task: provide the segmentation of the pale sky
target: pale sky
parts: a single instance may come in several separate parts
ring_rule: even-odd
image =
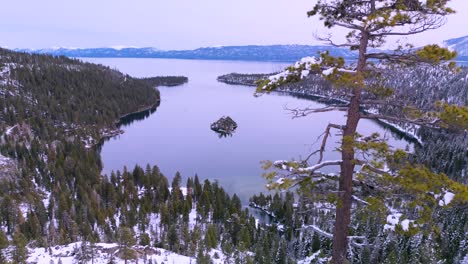
[[[325,33],[322,24],[315,19],[307,18],[306,12],[313,7],[316,0],[159,0],[8,0],[2,2],[2,13],[0,21],[0,46],[11,48],[27,48],[78,47],[82,48],[120,46],[154,47],[162,49],[191,49],[200,47],[226,45],[269,44],[320,44],[313,35]],[[439,43],[446,39],[468,35],[468,0],[452,0],[451,6],[457,10],[457,14],[448,17],[448,23],[440,29],[418,36],[412,40],[417,46],[434,42]],[[335,35],[340,35],[340,31],[331,31]]]

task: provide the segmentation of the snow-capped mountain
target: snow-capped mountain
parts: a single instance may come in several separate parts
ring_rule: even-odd
[[[468,60],[468,36],[462,36],[464,37],[455,38],[444,41],[444,44],[448,47],[458,52],[458,59]]]
[[[330,51],[331,55],[344,57],[346,59],[355,59],[357,53],[345,48],[340,48],[323,45],[248,45],[244,46],[223,46],[198,48],[193,50],[162,50],[151,47],[144,47],[120,46],[97,48],[79,48],[57,47],[46,49],[27,49],[15,50],[24,52],[33,53],[57,55],[62,55],[70,57],[97,57],[138,58],[165,58],[188,59],[223,60],[268,61],[294,62],[306,56],[313,56],[326,50]],[[445,40],[443,44],[458,52],[458,60],[468,60],[468,36]]]
[[[339,56],[349,59],[355,58],[357,54],[346,49],[327,46],[293,45],[270,45],[266,46],[252,45],[246,46],[232,46],[210,47],[205,47],[192,50],[173,50],[165,51],[150,47],[141,48],[131,47],[82,48],[73,48],[29,49],[16,50],[24,52],[57,55],[62,55],[70,57],[111,57],[144,58],[167,58],[190,59],[228,60],[265,61],[278,61],[291,62],[296,61],[303,57],[308,56],[315,55],[322,51],[329,50],[332,55]]]

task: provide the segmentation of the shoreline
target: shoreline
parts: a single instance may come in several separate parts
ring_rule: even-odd
[[[343,103],[349,103],[345,100],[340,98],[333,97],[312,93],[293,91],[286,89],[282,89],[273,92],[277,93],[294,96],[324,104]],[[397,133],[411,141],[420,145],[424,144],[422,140],[416,134],[406,130],[397,125],[387,121],[379,119],[374,120],[385,128],[389,129],[393,132]],[[256,85],[248,82],[237,81],[229,81],[219,77],[218,76],[217,81],[230,85],[238,85],[243,86],[256,87]],[[363,112],[370,113],[370,110],[363,108]]]
[[[122,125],[123,119],[129,118],[134,115],[138,115],[143,114],[156,110],[159,105],[161,101],[160,97],[159,99],[150,105],[142,107],[135,111],[121,115],[118,119],[114,121],[113,127],[108,127],[103,129],[100,133],[100,137],[97,141],[97,142],[93,144],[89,147],[96,147],[100,148],[106,140],[117,136],[125,133],[125,131],[119,128]]]
[[[129,117],[133,115],[141,114],[145,112],[154,110],[160,105],[161,101],[160,97],[158,100],[150,105],[146,106],[144,106],[135,111],[121,115],[118,119],[119,120],[114,121],[114,124],[118,126],[120,126],[122,119],[128,118]]]
[[[348,101],[338,98],[332,97],[328,97],[323,95],[315,94],[302,93],[298,92],[285,90],[276,91],[275,92],[298,96],[307,99],[315,101],[319,103],[330,104],[337,103],[348,103]],[[379,119],[375,119],[375,121],[385,128],[387,128],[394,132],[398,133],[405,137],[409,140],[416,142],[420,145],[423,145],[423,141],[416,134],[404,129],[398,125],[385,120]],[[372,113],[371,110],[364,108],[361,109],[366,113]]]

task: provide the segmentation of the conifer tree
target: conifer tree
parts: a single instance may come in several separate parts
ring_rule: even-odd
[[[3,254],[3,249],[7,248],[9,244],[8,238],[3,230],[0,230],[0,263],[6,263],[6,260],[4,255]]]
[[[432,207],[437,204],[436,200],[448,192],[456,194],[458,202],[466,202],[468,198],[466,187],[449,180],[445,175],[434,174],[426,169],[408,163],[404,151],[390,151],[388,145],[375,134],[364,137],[357,133],[357,127],[361,119],[380,119],[395,122],[404,122],[432,128],[448,128],[458,132],[468,129],[468,108],[464,106],[454,106],[443,103],[433,106],[432,110],[419,109],[407,102],[391,102],[392,89],[384,85],[385,75],[383,69],[387,67],[401,67],[420,64],[437,65],[453,59],[457,54],[437,45],[429,45],[415,50],[410,44],[401,46],[393,52],[383,52],[370,50],[382,46],[388,36],[410,36],[441,27],[444,23],[444,17],[455,12],[447,6],[450,0],[419,1],[395,0],[371,0],[365,1],[343,0],[318,0],[309,16],[318,16],[327,28],[341,27],[349,31],[345,43],[336,44],[332,37],[321,38],[332,45],[351,49],[357,51],[358,59],[356,64],[345,64],[344,59],[332,57],[326,52],[321,54],[319,59],[306,59],[287,69],[284,72],[258,83],[257,93],[269,92],[286,83],[298,81],[310,74],[321,74],[338,89],[343,89],[343,93],[349,95],[347,103],[317,108],[291,109],[294,116],[299,117],[314,113],[333,111],[343,111],[347,114],[345,124],[329,124],[324,132],[321,148],[314,153],[319,155],[317,163],[309,167],[309,157],[303,161],[266,163],[265,168],[271,168],[273,164],[280,169],[286,169],[291,177],[279,176],[275,171],[265,175],[270,182],[270,188],[286,188],[300,181],[303,192],[318,187],[333,188],[337,180],[338,189],[327,193],[327,199],[336,205],[335,225],[331,234],[314,226],[313,228],[324,236],[333,237],[332,263],[346,263],[348,245],[360,245],[355,241],[351,241],[348,236],[351,218],[351,207],[353,200],[373,207],[377,210],[385,211],[385,204],[374,199],[365,201],[353,195],[353,186],[382,192],[379,196],[385,202],[389,202],[392,192],[405,192],[407,198],[412,200],[411,206],[418,225],[423,226],[431,221]],[[332,129],[338,130],[341,135],[341,160],[324,162],[323,157],[327,141]],[[362,107],[380,107],[389,106],[402,109],[400,116],[369,113],[360,111]],[[340,166],[340,174],[338,178],[321,174],[319,170],[328,166]],[[362,153],[373,156],[373,160],[363,160],[356,156]],[[454,69],[454,63],[447,63],[446,67]],[[361,173],[354,173],[357,166],[361,167]],[[385,67],[377,67],[374,61],[378,61]],[[331,180],[332,184],[327,186],[323,183]],[[388,166],[391,170],[384,170],[384,166]]]
[[[120,227],[119,228],[119,239],[120,251],[122,254],[122,256],[125,261],[127,264],[127,260],[136,258],[135,253],[131,248],[136,242],[133,230],[127,227],[123,226],[122,226]]]
[[[27,240],[25,236],[19,231],[16,231],[13,235],[13,244],[15,248],[13,252],[13,259],[14,263],[26,263],[27,255],[28,254],[26,246],[27,244]]]

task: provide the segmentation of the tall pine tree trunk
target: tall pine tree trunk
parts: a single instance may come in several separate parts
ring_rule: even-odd
[[[354,140],[360,117],[359,114],[361,95],[363,86],[355,83],[347,115],[346,125],[343,131],[342,146],[342,160],[339,184],[338,202],[336,206],[336,217],[333,235],[333,239],[332,262],[336,264],[341,264],[346,263],[347,250],[348,244],[348,230],[350,222],[350,217],[352,201],[352,182],[355,164],[354,159]],[[363,73],[366,65],[366,59],[365,55],[368,43],[368,33],[362,30],[359,51],[359,58],[357,68],[357,76]]]

